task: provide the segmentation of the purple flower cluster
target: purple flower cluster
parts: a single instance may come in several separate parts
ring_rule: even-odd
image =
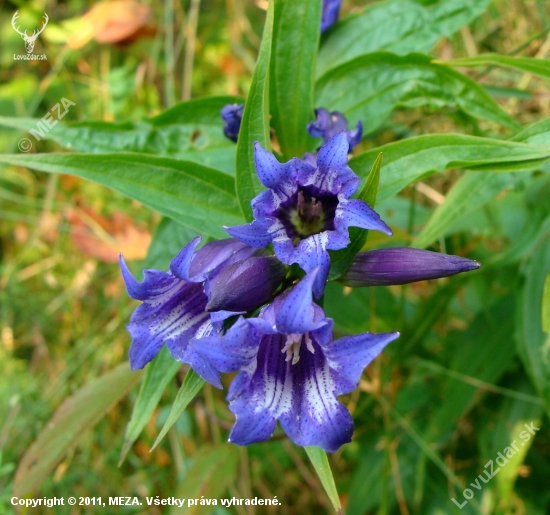
[[[317,121],[309,125],[325,142],[316,154],[282,163],[256,142],[255,163],[259,179],[266,189],[251,201],[254,219],[250,224],[225,228],[232,238],[207,243],[197,251],[201,238],[195,238],[172,260],[169,271],[145,270],[142,283],[133,277],[122,258],[120,264],[129,295],[142,303],[133,313],[128,327],[132,340],[129,355],[132,370],[143,368],[166,344],[174,359],[190,365],[201,377],[218,388],[222,387],[220,373],[237,373],[228,393],[229,408],[237,418],[228,440],[235,444],[246,445],[268,439],[274,432],[277,420],[290,438],[298,445],[316,445],[331,453],[352,439],[353,418],[337,397],[355,390],[365,367],[400,333],[363,333],[334,340],[333,322],[316,302],[323,294],[331,264],[329,250],[344,249],[350,242],[348,228],[352,226],[392,234],[391,230],[367,203],[353,198],[361,179],[348,167],[348,152],[357,134],[350,134],[345,118],[318,108]],[[399,284],[451,275],[479,268],[479,263],[468,259],[409,248],[389,248],[358,254],[340,281],[351,287]]]

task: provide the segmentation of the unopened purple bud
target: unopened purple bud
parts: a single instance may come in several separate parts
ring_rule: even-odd
[[[357,254],[349,269],[339,280],[346,285],[354,287],[385,285],[396,285],[409,283],[422,280],[439,278],[477,269],[481,266],[478,262],[462,257],[413,248],[401,247],[394,247]]]
[[[228,104],[222,108],[220,114],[225,124],[224,129],[224,135],[236,143],[237,141],[244,109],[244,104]]]
[[[194,254],[190,267],[190,274],[198,280],[202,281],[209,277],[211,277],[226,266],[242,260],[257,253],[258,249],[253,248],[233,238],[213,241],[206,244]]]
[[[264,257],[254,256],[232,264],[225,268],[206,285],[206,291],[208,298],[207,311],[223,311],[244,312],[254,310],[270,300],[274,291],[278,287],[285,275],[285,266],[274,256]]]

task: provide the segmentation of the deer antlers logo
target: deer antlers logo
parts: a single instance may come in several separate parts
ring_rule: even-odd
[[[39,35],[43,32],[49,20],[48,16],[44,12],[44,21],[42,27],[38,30],[34,30],[30,36],[28,35],[26,29],[23,33],[16,24],[16,21],[19,16],[18,10],[13,16],[11,23],[14,30],[19,34],[20,34],[24,41],[27,54],[31,54],[33,51],[35,43]]]

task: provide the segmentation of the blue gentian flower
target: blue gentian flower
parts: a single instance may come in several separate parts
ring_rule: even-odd
[[[340,279],[342,283],[354,287],[404,284],[422,280],[439,278],[477,269],[481,266],[478,262],[466,258],[418,249],[403,247],[395,247],[376,250],[357,254],[348,270]]]
[[[325,32],[328,28],[335,24],[338,20],[340,6],[341,4],[341,0],[323,0],[322,12],[321,29],[321,33]]]
[[[129,355],[131,370],[137,370],[142,368],[155,357],[165,342],[175,360],[194,365],[197,360],[193,352],[189,350],[188,344],[191,339],[211,334],[223,319],[234,313],[227,312],[216,313],[212,318],[207,309],[209,299],[205,290],[210,282],[229,265],[241,262],[257,253],[256,249],[233,239],[210,242],[195,253],[195,249],[200,241],[200,237],[196,237],[170,262],[170,272],[155,270],[144,270],[144,279],[141,283],[132,276],[121,255],[120,265],[129,296],[134,299],[142,301],[132,315],[128,329],[132,339]],[[266,301],[268,297],[259,299],[258,307]],[[251,303],[250,298],[245,298],[248,307]],[[232,306],[239,308],[238,302],[233,302]],[[242,308],[236,312],[244,312]]]
[[[225,136],[235,142],[237,141],[244,109],[244,104],[228,104],[222,108],[220,114],[225,124],[223,131]]]
[[[343,444],[351,441],[353,430],[353,420],[349,412],[337,399],[338,395],[349,393],[357,387],[363,370],[378,355],[387,344],[398,337],[399,333],[363,334],[348,336],[333,342],[333,320],[326,317],[322,309],[312,301],[312,288],[317,269],[299,282],[293,289],[285,291],[270,304],[264,307],[257,318],[246,319],[242,318],[221,337],[211,336],[200,342],[192,343],[205,362],[218,372],[240,372],[231,385],[228,396],[230,410],[236,415],[236,421],[228,440],[242,446],[268,439],[273,434],[277,419],[290,439],[300,446],[316,445],[329,452],[334,452]]]
[[[350,243],[348,227],[353,226],[380,231],[390,235],[392,231],[364,201],[350,198],[357,190],[361,179],[347,165],[348,144],[345,134],[339,133],[321,147],[316,157],[316,166],[295,157],[286,163],[279,163],[275,157],[256,142],[255,147],[256,170],[260,180],[268,189],[253,199],[251,203],[255,220],[249,224],[225,228],[231,236],[253,247],[261,248],[273,243],[275,254],[286,265],[296,263],[307,272],[320,267],[313,291],[318,299],[322,294],[330,266],[330,258],[327,250],[336,250],[344,248]]]
[[[323,138],[325,143],[339,133],[344,132],[346,136],[349,146],[349,153],[361,141],[363,129],[361,120],[358,122],[355,130],[348,130],[348,122],[345,116],[340,112],[336,111],[330,112],[323,108],[315,109],[316,121],[310,122],[307,127],[309,134],[314,137]]]

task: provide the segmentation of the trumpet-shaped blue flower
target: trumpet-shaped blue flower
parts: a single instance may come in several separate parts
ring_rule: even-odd
[[[228,266],[251,257],[258,250],[233,239],[210,242],[195,253],[195,249],[200,241],[200,237],[196,237],[170,262],[170,272],[155,270],[145,270],[143,282],[137,281],[130,272],[121,256],[120,265],[129,296],[143,303],[133,312],[128,329],[133,340],[129,352],[130,363],[132,370],[141,369],[155,357],[165,342],[175,360],[191,364],[199,372],[202,362],[188,347],[189,340],[213,333],[215,324],[231,314],[224,312],[218,313],[212,318],[207,309],[208,297],[205,291],[205,282],[211,281]],[[238,307],[238,302],[232,304]]]
[[[331,112],[323,108],[315,109],[316,120],[308,124],[307,129],[310,135],[314,137],[323,138],[325,143],[337,134],[341,132],[345,133],[349,146],[348,152],[351,152],[354,147],[359,144],[362,138],[363,128],[361,120],[358,122],[355,130],[348,130],[348,122],[343,113],[337,111]]]
[[[228,397],[230,410],[237,416],[229,440],[242,446],[268,439],[273,434],[277,419],[286,433],[296,444],[304,446],[315,445],[332,452],[351,440],[353,429],[353,420],[349,412],[337,399],[338,395],[349,393],[356,388],[363,370],[400,333],[364,334],[349,336],[333,341],[333,320],[326,317],[322,309],[312,301],[312,287],[318,270],[314,270],[293,288],[280,295],[270,304],[263,308],[257,318],[248,319],[240,318],[222,337],[214,336],[190,343],[214,372],[240,372],[231,385]]]
[[[255,220],[251,223],[226,229],[231,236],[253,247],[261,248],[273,243],[275,254],[285,264],[297,263],[307,272],[320,267],[313,290],[318,299],[322,294],[330,266],[330,258],[327,251],[345,248],[349,243],[348,226],[380,231],[392,235],[391,230],[364,201],[349,198],[358,188],[360,179],[347,165],[348,143],[344,133],[339,133],[322,146],[316,157],[316,166],[297,158],[292,159],[286,163],[279,163],[273,155],[261,147],[259,143],[255,143],[255,161],[257,174],[263,185],[269,188],[253,199],[251,203]]]

